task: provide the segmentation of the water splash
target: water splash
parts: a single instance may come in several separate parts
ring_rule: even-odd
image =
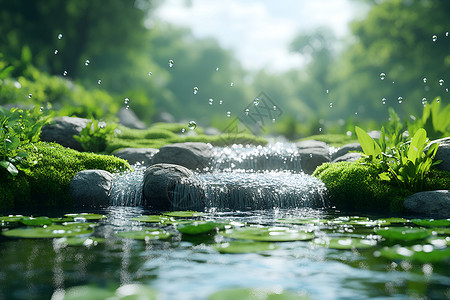
[[[133,172],[128,172],[122,173],[115,175],[112,183],[112,187],[110,191],[110,205],[121,206],[141,206],[143,201],[143,195],[142,195],[145,166],[136,165]]]

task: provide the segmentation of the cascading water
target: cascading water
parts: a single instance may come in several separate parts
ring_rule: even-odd
[[[188,209],[197,210],[209,209],[230,210],[249,210],[279,208],[314,207],[321,207],[325,206],[323,194],[326,190],[324,184],[317,179],[301,172],[300,157],[294,144],[276,143],[264,147],[235,145],[223,148],[217,147],[213,148],[213,159],[206,172],[196,173],[195,178],[200,184],[203,190],[187,184],[180,184],[175,186],[171,196],[171,206],[173,210],[184,210]],[[142,204],[142,185],[144,169],[140,167],[135,172],[127,173],[117,177],[114,183],[110,198],[112,205],[138,206]]]

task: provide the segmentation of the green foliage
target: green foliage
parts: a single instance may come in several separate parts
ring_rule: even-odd
[[[420,128],[424,128],[427,132],[430,139],[437,139],[447,137],[450,135],[450,104],[448,104],[442,108],[442,101],[440,97],[438,97],[430,104],[426,104],[423,109],[422,117],[417,119],[413,122],[409,122],[407,125],[409,132],[416,132]]]
[[[380,145],[374,140],[363,130],[356,126],[355,129],[358,138],[368,162],[375,165],[380,171],[379,177],[383,180],[394,181],[401,187],[410,189],[412,191],[418,191],[422,189],[425,176],[429,171],[432,166],[441,161],[433,162],[435,156],[439,145],[438,143],[432,143],[426,153],[424,150],[428,143],[427,134],[424,128],[418,129],[410,142],[401,143],[401,141],[398,137],[399,133],[395,132],[389,136],[392,138],[386,140],[386,136],[384,128],[381,129]]]
[[[74,139],[79,142],[85,151],[99,153],[104,151],[107,147],[107,143],[111,138],[114,134],[114,132],[116,125],[111,123],[99,122],[98,120],[92,119],[92,121],[88,122],[85,128],[82,129],[79,136],[74,134]]]
[[[112,173],[131,169],[129,164],[125,161],[116,157],[89,153],[81,153],[77,151],[63,147],[54,143],[47,143],[39,142],[34,144],[23,145],[22,150],[29,155],[30,159],[38,161],[27,173],[21,172],[14,178],[8,178],[7,172],[0,172],[0,208],[10,209],[55,207],[58,208],[71,206],[73,203],[69,191],[69,181],[80,171],[90,169],[99,169],[108,171]]]
[[[10,111],[0,106],[0,167],[6,169],[10,175],[17,176],[20,170],[26,171],[38,161],[29,159],[29,155],[21,149],[26,144],[38,142],[41,129],[44,124],[49,121],[50,116],[44,114],[37,108],[30,110],[25,110],[17,108],[12,108]]]

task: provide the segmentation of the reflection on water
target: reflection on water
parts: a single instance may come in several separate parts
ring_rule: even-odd
[[[206,299],[212,293],[222,289],[241,287],[269,287],[285,289],[297,293],[306,293],[313,299],[353,299],[384,298],[407,299],[426,296],[430,299],[444,299],[449,292],[450,280],[447,263],[437,264],[403,263],[373,256],[374,249],[358,250],[336,250],[319,247],[305,241],[278,243],[280,249],[264,254],[219,254],[211,246],[224,238],[219,236],[207,238],[186,238],[177,233],[172,224],[164,228],[175,233],[174,237],[166,241],[148,241],[121,239],[114,234],[118,232],[159,226],[155,224],[145,224],[129,220],[138,215],[156,213],[135,207],[110,207],[100,212],[108,216],[100,222],[93,235],[106,238],[105,242],[89,248],[82,246],[66,246],[51,239],[12,239],[0,238],[0,299],[61,299],[65,290],[73,286],[91,284],[99,287],[114,289],[127,283],[140,283],[157,289],[165,299]],[[332,218],[336,216],[334,212],[309,208],[290,209],[281,209],[234,212],[210,209],[203,218],[207,219],[233,221],[249,224],[274,225],[277,218],[296,217]],[[343,235],[331,226],[303,225],[282,225],[300,228],[307,228],[318,236],[322,235],[339,236]],[[363,229],[345,234],[360,235],[368,234]]]

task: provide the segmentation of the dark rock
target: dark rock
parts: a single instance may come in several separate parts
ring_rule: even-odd
[[[344,161],[351,162],[353,162],[361,158],[361,153],[347,153],[343,155],[335,158],[332,162],[333,163]]]
[[[153,118],[154,120],[154,122],[174,123],[175,121],[175,119],[170,113],[166,112],[160,112]]]
[[[332,160],[333,160],[344,155],[345,154],[349,153],[351,151],[362,151],[362,148],[360,144],[358,143],[351,143],[353,144],[348,144],[341,147],[337,149],[337,151],[332,154]]]
[[[404,206],[406,210],[412,213],[421,215],[432,218],[450,218],[450,190],[437,190],[435,191],[429,191],[416,193],[407,197],[404,202]]]
[[[441,164],[436,165],[436,168],[450,172],[450,137],[445,137],[447,138],[444,138],[432,141],[426,148],[425,151],[427,151],[429,146],[433,143],[439,143],[439,145],[435,158],[435,160],[442,160]]]
[[[300,159],[301,167],[303,172],[307,174],[312,174],[316,168],[322,164],[330,161],[330,157],[328,149],[320,148],[309,148],[305,149],[299,149],[298,152]]]
[[[326,143],[322,141],[310,140],[306,140],[304,141],[300,141],[296,143],[297,148],[300,149],[320,148],[327,149],[328,152],[329,147],[330,146]]]
[[[171,164],[156,164],[146,169],[144,175],[143,194],[144,206],[159,210],[204,210],[204,194],[200,183],[193,176],[193,172],[182,166]]]
[[[109,205],[109,192],[112,186],[113,175],[107,171],[101,170],[86,170],[77,173],[70,181],[69,188],[71,194],[74,201],[75,206],[80,207],[104,207]]]
[[[129,128],[136,129],[146,129],[146,125],[142,122],[130,108],[128,109],[122,107],[119,111],[118,114],[119,123]]]
[[[173,164],[183,166],[189,169],[194,170],[198,169],[201,170],[209,166],[211,161],[212,155],[212,146],[209,144],[198,142],[188,142],[184,143],[177,143],[165,146],[160,148],[160,151],[153,156],[153,164],[164,163]]]
[[[41,132],[41,140],[48,142],[55,142],[65,147],[71,148],[80,151],[84,151],[80,143],[74,139],[74,135],[79,135],[83,128],[85,128],[90,120],[82,118],[62,116],[64,117],[60,117],[54,118],[52,122],[43,126]]]
[[[144,165],[149,165],[152,163],[152,159],[155,154],[159,151],[158,149],[150,148],[124,148],[113,153],[114,156],[127,160],[131,165],[138,163],[140,163]]]

